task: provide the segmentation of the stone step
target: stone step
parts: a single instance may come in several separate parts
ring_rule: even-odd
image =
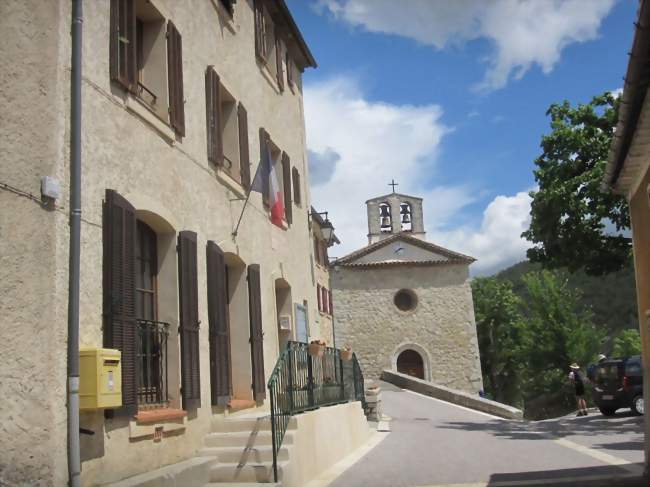
[[[271,431],[259,431],[257,432],[243,431],[237,432],[222,432],[210,433],[205,438],[205,447],[252,447],[272,445],[272,438]],[[290,430],[286,432],[282,444],[289,445],[293,444],[293,436]]]
[[[224,419],[222,418],[216,418],[212,420],[211,432],[241,432],[245,431],[249,432],[254,431],[271,431],[271,423],[270,416],[249,418],[245,417]],[[289,420],[288,429],[295,429],[297,426],[297,421],[295,417],[293,417]]]
[[[256,482],[265,483],[274,481],[272,462],[260,462],[260,463],[241,465],[237,463],[220,463],[213,465],[210,469],[209,478],[210,482]],[[283,469],[287,464],[287,462],[278,462],[277,466],[278,470],[278,481],[281,481]]]
[[[202,448],[197,454],[197,456],[208,457],[216,457],[219,462],[230,463],[255,463],[272,461],[273,457],[272,445],[264,446],[259,445],[249,449],[240,447],[210,447]],[[278,461],[285,461],[289,459],[289,449],[283,445],[278,452]]]

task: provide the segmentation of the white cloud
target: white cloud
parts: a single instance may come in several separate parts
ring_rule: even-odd
[[[472,266],[472,273],[480,273],[513,263],[523,258],[526,246],[519,236],[527,225],[529,198],[525,192],[512,197],[498,196],[486,208],[480,228],[473,229],[463,220],[466,207],[477,200],[479,182],[454,185],[435,184],[436,175],[445,170],[438,158],[441,141],[452,129],[442,122],[443,113],[438,105],[399,105],[367,101],[354,80],[342,77],[305,86],[305,112],[309,152],[320,155],[335,155],[336,163],[328,166],[332,172],[328,177],[319,176],[319,184],[312,186],[312,202],[319,211],[328,211],[342,244],[333,248],[331,254],[337,257],[367,245],[367,227],[365,200],[391,192],[388,182],[393,178],[399,183],[398,192],[424,197],[425,227],[430,241],[476,257],[480,260]]]
[[[321,11],[326,9],[336,17],[354,26],[360,26],[371,32],[394,34],[414,39],[420,43],[442,49],[450,45],[461,45],[469,41],[485,38],[493,45],[493,51],[487,60],[488,68],[484,80],[476,86],[481,90],[492,90],[504,87],[511,78],[519,79],[535,64],[548,74],[560,58],[562,50],[571,43],[595,40],[602,20],[609,12],[616,0],[411,0],[399,2],[392,0],[318,0],[317,6]]]
[[[488,275],[526,258],[526,251],[531,244],[521,237],[521,233],[528,228],[530,221],[530,207],[531,199],[527,192],[520,192],[513,196],[506,196],[500,195],[494,198],[485,209],[480,229],[476,229],[465,226],[449,231],[439,230],[434,231],[431,236],[439,243],[450,248],[473,256],[479,260],[471,267],[472,275]]]

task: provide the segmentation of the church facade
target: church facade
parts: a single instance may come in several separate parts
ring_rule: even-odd
[[[431,382],[475,394],[482,389],[482,379],[471,288],[469,282],[469,265],[476,259],[441,247],[426,241],[423,220],[422,199],[393,192],[367,201],[369,245],[333,262],[331,274],[337,344],[352,346],[361,362],[365,378],[378,379],[384,369],[396,370]]]

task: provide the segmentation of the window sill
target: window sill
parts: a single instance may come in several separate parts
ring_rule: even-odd
[[[237,33],[237,28],[234,22],[234,15],[231,15],[221,3],[217,0],[212,0],[211,2],[213,6],[218,13],[220,18],[227,29],[231,31],[232,35]]]
[[[151,126],[171,144],[176,143],[176,136],[175,132],[168,124],[163,121],[139,100],[130,94],[127,94],[125,101],[126,109],[138,116]]]
[[[218,180],[234,193],[237,197],[242,199],[246,198],[246,191],[242,185],[238,182],[224,169],[220,167],[216,167],[216,176]]]
[[[139,411],[134,420],[129,421],[129,438],[133,440],[148,437],[153,438],[157,430],[162,430],[162,436],[175,432],[180,432],[186,428],[187,412],[182,410],[167,408],[147,411]]]

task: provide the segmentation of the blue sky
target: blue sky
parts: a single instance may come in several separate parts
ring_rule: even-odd
[[[527,245],[518,235],[527,227],[529,207],[527,192],[534,186],[533,161],[539,153],[540,136],[548,130],[547,107],[556,101],[586,102],[595,94],[620,88],[627,64],[637,6],[635,0],[466,0],[454,2],[431,0],[287,0],[291,10],[320,67],[306,72],[303,78],[313,204],[321,210],[328,210],[343,244],[331,253],[339,256],[366,244],[365,199],[389,192],[388,183],[393,176],[400,184],[398,191],[425,197],[427,239],[478,258],[473,274],[489,274],[524,258]]]

